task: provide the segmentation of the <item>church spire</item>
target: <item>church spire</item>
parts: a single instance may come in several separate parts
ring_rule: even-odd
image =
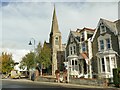
[[[59,30],[57,18],[56,13],[55,6],[54,4],[54,9],[53,14],[52,23],[51,32],[52,34],[55,33],[59,32]]]

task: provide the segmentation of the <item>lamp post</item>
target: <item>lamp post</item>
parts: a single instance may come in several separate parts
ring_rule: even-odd
[[[34,59],[33,57],[34,65],[32,70],[33,72],[31,73],[34,73],[35,69],[35,39],[33,38],[32,37],[29,43],[29,45],[33,45]],[[31,77],[31,76],[30,75],[30,77]]]

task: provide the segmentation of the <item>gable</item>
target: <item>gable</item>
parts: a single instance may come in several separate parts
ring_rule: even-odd
[[[115,20],[117,30],[119,35],[120,35],[120,19],[116,21]]]
[[[76,43],[80,42],[80,34],[78,32],[74,31],[70,31],[67,42],[67,46],[71,43]]]
[[[100,34],[108,33],[106,32],[109,31],[115,34],[115,36],[117,32],[116,25],[115,23],[104,19],[100,19],[94,34],[91,41],[93,41],[96,35],[97,32],[98,34],[98,30],[100,30]],[[102,33],[102,26],[103,26],[105,30],[106,31]]]

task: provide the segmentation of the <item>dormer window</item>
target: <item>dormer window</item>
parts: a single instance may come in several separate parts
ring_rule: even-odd
[[[81,35],[81,41],[84,41],[84,32],[82,32]]]
[[[71,42],[73,42],[73,36],[71,36],[70,41]]]
[[[102,34],[106,32],[106,28],[102,22],[100,25],[100,33]]]

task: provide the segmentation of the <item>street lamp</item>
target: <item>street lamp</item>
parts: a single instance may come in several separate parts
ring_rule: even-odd
[[[29,43],[29,45],[33,45],[34,58],[33,57],[34,65],[34,66],[32,70],[34,74],[35,66],[35,39],[33,38],[32,37]]]

